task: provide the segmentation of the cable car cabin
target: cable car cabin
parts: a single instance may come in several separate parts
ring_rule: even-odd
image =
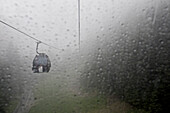
[[[40,54],[36,55],[33,61],[33,65],[32,70],[35,74],[36,73],[49,72],[51,65],[51,63],[49,57],[44,53],[38,53]]]

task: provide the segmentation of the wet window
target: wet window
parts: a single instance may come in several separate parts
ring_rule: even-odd
[[[167,92],[170,90],[170,0],[0,0],[0,113],[169,113],[170,98],[170,93]]]

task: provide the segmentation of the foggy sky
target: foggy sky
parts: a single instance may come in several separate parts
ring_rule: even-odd
[[[78,48],[78,11],[77,0],[0,0],[0,19],[28,34],[34,37],[60,49],[64,49],[64,51],[54,49],[44,45],[40,43],[40,52],[44,52],[48,54],[53,62],[53,65],[60,65],[71,66],[70,62],[76,65],[79,65],[79,63],[83,63],[92,56],[94,55],[94,51],[98,50],[98,48],[102,48],[106,49],[108,41],[117,39],[122,29],[129,29],[126,31],[132,34],[136,32],[136,25],[140,23],[139,19],[143,18],[145,21],[145,15],[145,11],[151,7],[153,7],[155,12],[153,17],[150,17],[151,22],[154,24],[156,18],[157,10],[160,4],[164,4],[169,3],[168,0],[80,0],[81,2],[81,48],[79,53]],[[31,65],[32,60],[35,55],[35,49],[36,45],[35,41],[0,23],[0,51],[3,58],[4,53],[10,46],[12,44],[20,55],[22,58],[26,56],[28,61],[28,65]],[[75,59],[85,58],[80,62]],[[67,62],[68,58],[70,60]],[[16,54],[15,52],[12,54]],[[87,57],[85,56],[90,55]]]

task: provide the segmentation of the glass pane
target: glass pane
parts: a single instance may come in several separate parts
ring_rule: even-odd
[[[167,92],[170,90],[170,39],[170,0],[0,0],[0,91],[0,113],[169,113],[169,99],[170,93]]]

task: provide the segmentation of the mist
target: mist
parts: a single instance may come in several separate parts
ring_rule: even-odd
[[[64,111],[67,107],[63,104],[63,110],[61,106],[55,108],[58,110],[49,111],[53,108],[51,97],[55,100],[56,96],[63,98],[62,94],[67,98],[71,95],[79,97],[91,97],[93,94],[99,96],[103,95],[111,101],[113,100],[113,95],[121,101],[125,102],[138,109],[143,109],[150,113],[158,113],[167,110],[167,106],[168,102],[163,102],[168,96],[169,82],[169,57],[170,15],[170,2],[167,0],[86,0],[80,0],[80,30],[78,23],[78,0],[4,0],[0,0],[0,20],[43,42],[39,44],[39,52],[47,54],[51,61],[52,65],[49,73],[32,73],[32,62],[36,54],[36,45],[37,41],[7,26],[0,22],[0,81],[0,86],[1,90],[0,97],[0,112],[9,113],[34,113],[38,112],[51,113],[59,113],[84,112],[95,113],[97,108],[104,108],[100,106],[91,111],[92,108],[83,111],[86,105],[82,105],[79,109],[78,103],[74,106],[72,111]],[[101,100],[103,105],[111,107],[108,103],[104,104],[105,101]],[[49,107],[43,107],[47,102]],[[64,100],[60,104],[69,102]],[[41,101],[45,101],[39,108]],[[54,102],[55,106],[59,105]],[[41,107],[45,110],[41,111]]]

